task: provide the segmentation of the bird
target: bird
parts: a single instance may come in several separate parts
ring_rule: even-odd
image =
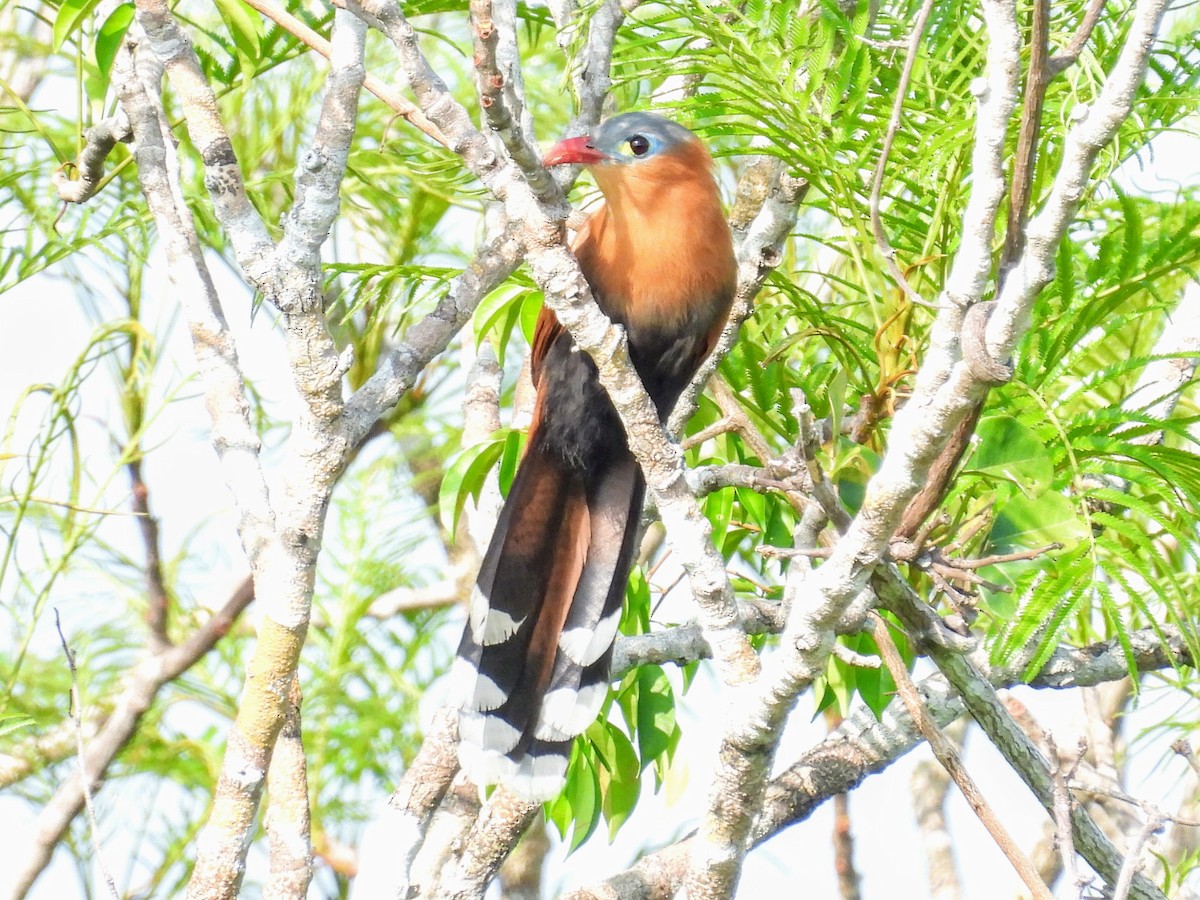
[[[459,761],[464,772],[475,784],[500,784],[530,802],[553,799],[564,785],[572,741],[595,720],[607,694],[611,657],[633,558],[646,482],[591,357],[581,351],[547,306],[539,313],[531,348],[531,372],[537,395],[525,449],[481,565],[452,673],[459,713]],[[736,286],[737,265],[709,150],[690,130],[671,120],[646,112],[629,112],[609,118],[590,135],[560,140],[543,158],[543,166],[581,164],[590,171],[604,199],[577,232],[571,248],[601,310],[627,334],[630,359],[663,422],[726,326]]]

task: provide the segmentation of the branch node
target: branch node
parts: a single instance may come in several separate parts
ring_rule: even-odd
[[[981,302],[971,306],[964,317],[961,333],[961,343],[963,359],[972,375],[984,385],[993,386],[1009,383],[1013,376],[1013,369],[1011,361],[998,361],[991,356],[987,348],[986,339],[986,330],[988,321],[995,306],[995,302]]]

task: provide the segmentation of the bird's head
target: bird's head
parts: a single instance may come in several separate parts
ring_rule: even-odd
[[[712,160],[704,146],[694,134],[682,126],[665,118],[647,112],[629,112],[610,118],[589,135],[565,139],[553,146],[542,160],[546,167],[568,164],[581,164],[591,169],[602,192],[612,200],[624,185],[677,182],[682,179],[699,177],[711,183]]]

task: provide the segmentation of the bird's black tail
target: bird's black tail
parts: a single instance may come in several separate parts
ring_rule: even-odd
[[[592,724],[607,693],[612,646],[617,632],[644,492],[642,473],[628,451],[586,476],[544,447],[535,436],[518,470],[481,567],[454,670],[456,698],[461,709],[459,757],[464,770],[477,784],[502,783],[527,800],[548,800],[558,793],[564,781],[572,739]]]

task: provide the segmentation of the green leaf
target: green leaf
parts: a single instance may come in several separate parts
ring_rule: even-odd
[[[569,807],[573,824],[569,850],[574,851],[593,833],[599,821],[601,810],[598,800],[600,791],[595,764],[582,741],[576,741],[574,746],[563,795]]]
[[[6,736],[22,730],[30,729],[34,726],[35,722],[33,718],[24,714],[11,714],[0,716],[0,737]]]
[[[439,492],[439,511],[443,525],[453,534],[457,528],[458,519],[468,498],[477,500],[488,474],[503,452],[508,441],[505,435],[466,448],[455,457],[449,466]]]
[[[609,838],[610,842],[635,808],[640,793],[641,779],[641,769],[636,752],[628,737],[614,723],[597,721],[587,734],[593,739],[600,765],[596,768],[602,796],[601,804],[604,816],[609,825]]]
[[[675,704],[671,685],[663,669],[656,665],[646,665],[638,669],[637,718],[637,740],[642,769],[670,749],[672,733],[675,727]]]
[[[58,10],[53,27],[52,46],[56,52],[61,49],[66,40],[76,31],[80,29],[86,19],[94,10],[100,0],[64,0]]]
[[[264,29],[262,18],[241,0],[216,0],[217,8],[231,35],[238,50],[251,62],[259,59],[262,33]]]
[[[998,551],[1024,547],[1032,548],[1054,542],[1069,545],[1086,538],[1089,532],[1086,523],[1081,519],[1073,502],[1060,493],[1048,492],[1039,497],[1031,498],[1018,494],[1000,508],[990,534],[990,542]]]
[[[503,495],[507,497],[521,459],[524,433],[516,429],[510,430],[504,441],[498,476],[500,489]]]
[[[528,291],[521,303],[520,322],[522,332],[528,343],[532,345],[537,320],[543,306],[543,294],[539,291]]]
[[[119,6],[111,13],[102,25],[96,37],[95,56],[98,68],[106,85],[113,62],[127,31],[134,18],[135,8],[133,4],[127,3]]]
[[[1030,429],[1010,416],[997,416],[983,420],[977,431],[980,444],[970,461],[970,470],[988,477],[1008,481],[1017,485],[1027,497],[1036,498],[1048,490],[1054,475],[1053,460],[1043,441]]]
[[[825,689],[829,696],[822,698],[821,705],[822,711],[832,703],[836,703],[836,708],[843,717],[848,713],[851,701],[856,691],[858,670],[844,663],[836,657],[831,655],[828,662],[825,674]]]
[[[650,629],[651,594],[649,585],[641,568],[636,566],[631,571],[626,591],[626,598],[619,627],[623,634],[634,635],[647,633]]]

